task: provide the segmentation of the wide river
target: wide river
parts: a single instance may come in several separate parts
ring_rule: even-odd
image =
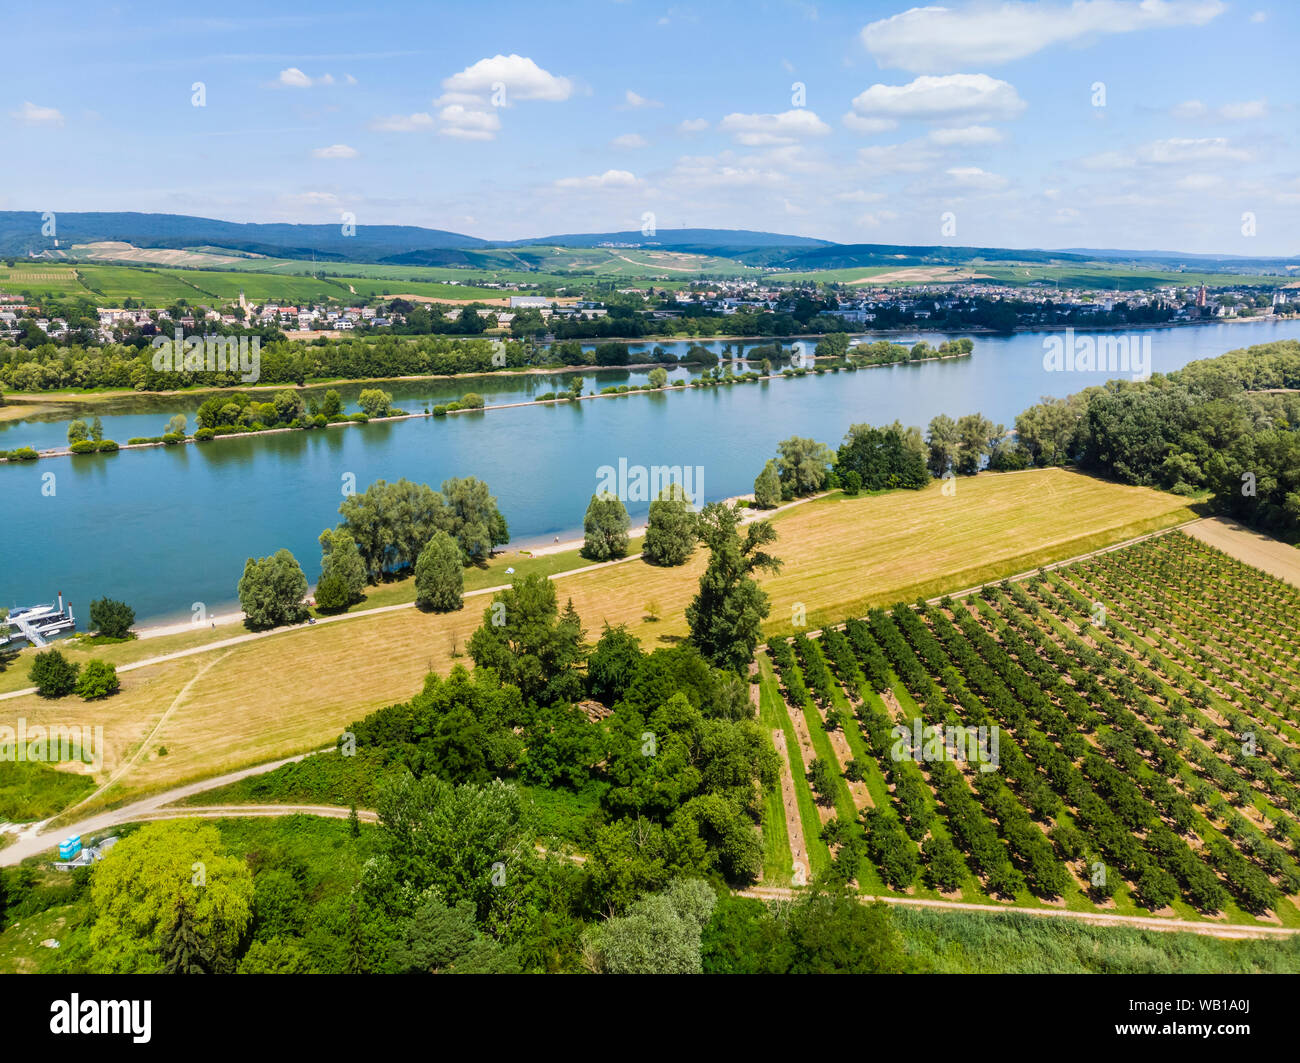
[[[60,589],[84,622],[89,599],[107,595],[129,602],[142,622],[184,618],[198,601],[210,612],[228,611],[246,558],[288,547],[313,583],[319,573],[318,535],[337,520],[345,484],[407,478],[437,486],[448,477],[473,475],[488,482],[510,524],[513,546],[576,536],[603,465],[698,467],[706,501],[745,493],[780,439],[808,435],[836,446],[853,422],[927,424],[934,415],[979,412],[1010,427],[1019,411],[1046,396],[1063,396],[1122,373],[1045,370],[1044,341],[1060,333],[1019,333],[1009,336],[976,335],[973,357],[706,389],[697,389],[272,435],[222,438],[214,442],[0,466],[0,524],[4,536],[0,575],[0,604],[11,606],[51,601]],[[1180,327],[1149,332],[1152,371],[1163,372],[1243,346],[1300,337],[1300,321]],[[475,389],[491,404],[523,401],[567,384],[564,374],[385,384],[408,413]],[[200,397],[133,396],[101,408],[106,438],[156,435],[174,412],[194,413]],[[61,446],[66,440],[67,415],[0,423],[0,449]],[[585,373],[587,393],[614,384],[644,382],[644,371],[602,370]],[[919,333],[891,339],[937,343],[949,334]],[[646,502],[627,503],[634,524],[645,519]],[[338,389],[352,403],[361,387]],[[688,344],[661,343],[678,354]]]

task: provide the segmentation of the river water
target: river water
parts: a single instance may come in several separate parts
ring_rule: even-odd
[[[0,565],[0,604],[11,606],[50,601],[61,589],[84,621],[89,599],[107,595],[129,602],[142,622],[188,617],[194,602],[222,613],[232,604],[245,559],[288,547],[313,583],[319,573],[318,534],[336,521],[345,485],[406,478],[437,486],[448,477],[473,475],[488,482],[510,524],[513,546],[579,535],[583,514],[606,466],[691,466],[708,501],[746,492],[779,440],[796,434],[838,445],[851,423],[925,424],[939,412],[956,416],[977,411],[1010,427],[1019,411],[1046,395],[1063,396],[1122,373],[1045,371],[1044,341],[1060,333],[1019,333],[1009,336],[976,336],[973,357],[703,389],[695,389],[299,432],[221,438],[210,443],[0,465],[0,518],[5,533]],[[1150,331],[1151,369],[1160,373],[1246,345],[1300,338],[1300,320],[1248,324],[1195,326]],[[398,405],[412,413],[474,389],[490,404],[518,402],[567,385],[567,375],[534,375],[386,384]],[[198,397],[132,396],[101,409],[107,439],[157,434],[171,414],[196,410]],[[0,423],[0,449],[64,444],[67,415],[51,419]],[[604,370],[585,372],[587,393],[615,384],[645,382],[644,371]],[[892,339],[909,343],[921,337],[936,345],[949,334],[919,333]],[[634,525],[645,518],[647,502],[627,502]],[[360,384],[338,388],[353,403]],[[680,354],[687,343],[660,343]]]

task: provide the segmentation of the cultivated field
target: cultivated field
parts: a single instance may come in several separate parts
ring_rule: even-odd
[[[852,880],[866,893],[1183,919],[1300,927],[1300,591],[1176,531],[1019,581],[990,586],[976,596],[915,607],[900,603],[812,639],[775,640],[762,664],[764,709],[769,723],[806,732],[805,749],[789,746],[803,823],[813,870]],[[962,760],[932,744],[911,754],[894,727],[988,727],[983,754]]]
[[[445,670],[464,648],[490,600],[482,595],[454,614],[424,614],[410,607],[277,633],[122,673],[122,692],[103,702],[47,701],[30,694],[0,701],[0,722],[103,724],[107,748],[104,767],[113,774],[138,753],[110,800],[328,744],[342,726],[376,708],[409,698],[429,669]],[[849,499],[836,496],[790,508],[775,516],[783,571],[762,581],[772,598],[770,634],[790,631],[796,608],[805,610],[809,627],[890,601],[958,589],[1073,556],[1193,517],[1182,499],[1150,490],[1120,486],[1057,469],[1017,474],[987,474],[959,481],[956,496],[944,496],[937,483],[928,490]],[[661,569],[633,560],[559,577],[560,601],[571,597],[591,637],[606,623],[627,623],[649,649],[686,636],[684,612],[706,563],[702,550],[682,568]],[[75,652],[77,658],[101,656],[121,664],[229,638],[240,630],[228,627]],[[9,689],[24,681],[25,659],[1,677]],[[509,580],[499,571],[472,574],[482,587]],[[583,562],[557,554],[537,561],[560,569]],[[650,601],[657,603],[658,621],[645,616]]]

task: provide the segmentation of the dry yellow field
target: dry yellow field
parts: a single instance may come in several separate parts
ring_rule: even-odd
[[[30,695],[0,702],[0,722],[103,724],[107,748],[104,779],[131,761],[118,783],[95,803],[117,803],[133,795],[329,744],[344,725],[381,706],[411,697],[429,669],[446,671],[480,622],[489,599],[469,599],[465,611],[440,615],[404,609],[298,629],[122,674],[122,693],[102,703],[46,701]],[[953,590],[1022,571],[1194,518],[1183,499],[1146,489],[1113,485],[1060,469],[958,479],[954,496],[943,495],[938,482],[926,490],[851,499],[835,496],[790,508],[773,519],[780,537],[773,551],[785,562],[781,573],[762,580],[773,601],[768,633],[789,632],[795,603],[804,603],[809,629],[875,605]],[[681,569],[658,569],[636,560],[557,578],[560,602],[571,597],[593,641],[604,623],[627,623],[649,649],[686,635],[684,613],[707,559],[702,550]],[[661,620],[646,620],[646,603],[654,600]]]

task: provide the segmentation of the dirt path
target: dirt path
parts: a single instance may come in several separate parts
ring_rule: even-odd
[[[841,773],[847,764],[855,758],[843,730],[837,729],[826,731],[838,762]],[[874,807],[874,802],[864,781],[856,781],[845,779],[856,808],[860,813],[864,808]]]
[[[964,902],[902,897],[859,895],[862,903],[881,901],[889,904],[966,911],[997,915],[1010,912],[1043,917],[1074,919],[1096,926],[1122,926],[1155,931],[1182,931],[1221,938],[1236,939],[1246,938],[1275,939],[1300,934],[1300,928],[1233,924],[1211,924],[1168,918],[1129,916],[1100,912],[1079,912],[1063,909],[1045,909],[986,905]],[[737,891],[738,895],[764,900],[793,900],[800,894],[796,890],[774,887],[755,887],[745,890]]]
[[[312,753],[303,753],[205,780],[180,786],[118,808],[90,816],[80,821],[49,829],[50,820],[34,823],[16,836],[14,841],[0,850],[0,866],[9,866],[51,849],[63,838],[78,835],[90,835],[121,824],[149,818],[167,806],[190,796],[227,785],[255,775],[263,774],[289,763],[300,761]],[[272,806],[280,809],[311,806]],[[190,810],[178,810],[174,815],[183,815]],[[270,806],[231,806],[245,808]]]
[[[1248,528],[1228,518],[1216,517],[1202,520],[1183,529],[1190,535],[1236,559],[1300,588],[1300,550],[1271,537]]]

